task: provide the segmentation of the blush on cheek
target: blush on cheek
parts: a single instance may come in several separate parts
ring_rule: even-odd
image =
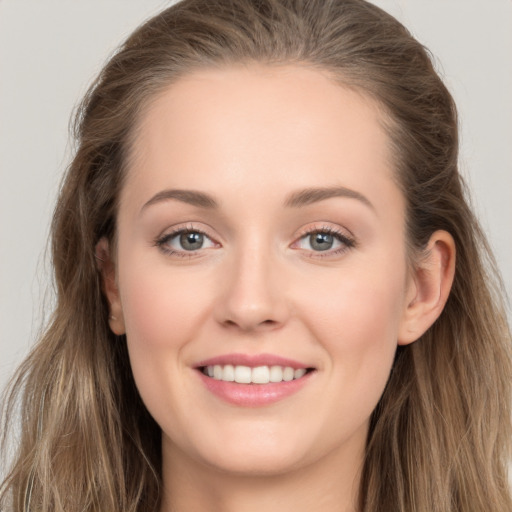
[[[340,373],[341,385],[345,387],[346,397],[353,397],[353,403],[346,405],[351,410],[358,410],[362,418],[370,414],[378,401],[388,379],[397,346],[398,327],[400,318],[401,288],[394,283],[389,283],[384,279],[364,282],[346,279],[339,289],[340,293],[324,298],[320,303],[317,299],[311,301],[307,308],[315,310],[314,319],[315,336],[325,346],[330,354],[333,365],[337,365],[335,371]]]
[[[174,391],[169,384],[169,379],[172,374],[175,378],[184,370],[177,355],[181,350],[194,336],[201,323],[199,316],[200,308],[198,302],[197,288],[193,286],[186,286],[177,279],[171,279],[165,272],[165,268],[157,268],[147,265],[138,267],[132,263],[132,271],[123,275],[122,300],[128,348],[132,370],[139,391],[150,412],[169,411],[169,404],[160,403],[167,402]]]
[[[183,343],[190,338],[187,333],[199,324],[199,313],[201,309],[198,305],[202,294],[197,293],[198,288],[179,276],[175,277],[164,265],[157,266],[148,264],[142,268],[135,267],[131,273],[125,276],[122,299],[127,334],[131,336],[136,343],[143,343],[147,347],[155,350],[169,348],[177,343]]]
[[[143,286],[138,286],[135,293],[131,293],[124,305],[127,344],[131,368],[137,389],[147,409],[159,425],[165,425],[167,418],[175,415],[173,395],[174,389],[169,382],[169,378],[172,374],[176,378],[179,371],[174,355],[179,348],[179,342],[186,334],[180,330],[180,322],[173,323],[173,310],[162,306],[160,302],[154,300],[154,294],[152,289],[147,289]]]
[[[137,287],[136,293],[129,293],[129,297],[124,301],[123,306],[127,336],[137,343],[143,343],[148,348],[155,347],[159,345],[161,334],[165,331],[162,324],[162,318],[168,318],[169,314],[162,317],[161,310],[161,305],[155,299],[153,291],[142,286]]]
[[[344,282],[341,293],[326,296],[321,302],[316,298],[310,302],[308,307],[315,311],[316,327],[322,327],[326,330],[320,339],[338,339],[342,345],[360,347],[367,345],[378,347],[384,340],[396,339],[400,316],[401,294],[394,291],[392,285],[382,284],[381,286],[376,282],[366,285],[359,283]]]

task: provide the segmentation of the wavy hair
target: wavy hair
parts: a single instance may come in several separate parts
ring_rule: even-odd
[[[17,374],[5,407],[6,428],[17,406],[20,412],[19,443],[0,493],[0,509],[21,512],[154,511],[160,502],[161,472],[160,430],[140,399],[132,377],[124,337],[117,337],[109,330],[107,306],[95,257],[95,246],[101,238],[115,239],[118,200],[137,122],[144,108],[156,94],[192,70],[255,61],[268,65],[305,64],[329,72],[333,79],[373,97],[385,113],[385,125],[395,158],[396,178],[406,199],[407,240],[412,264],[434,231],[443,228],[453,236],[457,250],[455,281],[444,311],[432,327],[413,345],[399,347],[385,392],[372,415],[360,490],[362,512],[510,512],[512,505],[506,470],[511,457],[511,341],[497,268],[484,236],[468,204],[467,195],[458,170],[458,121],[452,97],[434,69],[430,55],[397,20],[365,0],[184,0],[158,14],[136,30],[110,59],[88,91],[77,112],[74,130],[77,150],[64,178],[53,219],[51,242],[57,301],[47,329]]]

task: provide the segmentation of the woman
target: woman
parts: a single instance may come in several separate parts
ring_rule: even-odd
[[[490,253],[466,201],[457,168],[457,126],[455,106],[424,50],[395,19],[365,1],[243,0],[186,0],[154,17],[135,32],[105,67],[84,100],[76,124],[78,149],[64,182],[54,218],[52,239],[58,301],[52,324],[20,372],[17,389],[23,389],[23,429],[19,452],[3,487],[2,508],[17,510],[253,510],[426,511],[511,510],[506,469],[510,454],[510,339]]]

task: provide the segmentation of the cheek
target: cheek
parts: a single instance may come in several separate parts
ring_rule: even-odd
[[[367,267],[363,273],[354,272],[337,282],[330,282],[330,292],[322,294],[322,300],[315,299],[303,304],[311,320],[309,327],[318,343],[322,344],[328,356],[332,385],[328,388],[332,394],[331,401],[340,406],[335,410],[340,422],[347,422],[346,412],[351,410],[350,417],[353,424],[361,424],[366,421],[377,404],[387,382],[396,350],[398,330],[402,309],[404,289],[404,281],[399,275],[391,276],[387,273],[370,272]]]
[[[166,271],[166,267],[136,263],[135,258],[124,261],[124,267],[120,265],[119,280],[122,284],[121,295],[127,342],[131,366],[136,384],[144,402],[157,421],[159,421],[159,411],[167,410],[174,414],[180,390],[177,386],[168,386],[170,378],[183,382],[184,367],[181,363],[189,341],[195,338],[206,309],[206,304],[201,305],[199,301],[205,301],[208,294],[198,290],[192,285],[190,277]]]
[[[124,275],[120,275],[120,280],[123,284],[121,291],[121,297],[127,335],[133,340],[133,344],[139,344],[145,348],[153,350],[177,350],[181,344],[185,344],[192,336],[194,327],[198,325],[205,308],[199,304],[209,295],[205,291],[208,282],[200,276],[195,276],[185,273],[170,272],[165,267],[154,265],[141,265],[128,261],[125,266],[127,270]],[[203,285],[200,290],[196,287],[199,282]]]
[[[337,348],[351,348],[355,350],[371,347],[377,348],[387,341],[396,344],[396,337],[402,313],[405,294],[405,266],[396,264],[394,269],[382,263],[353,266],[336,274],[326,276],[323,282],[317,279],[311,283],[310,289],[316,288],[317,292],[304,294],[303,312],[310,311],[311,328],[323,330],[323,335],[319,335],[319,339],[336,341],[332,349],[336,352]]]

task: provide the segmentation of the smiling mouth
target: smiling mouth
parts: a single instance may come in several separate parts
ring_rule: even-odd
[[[300,379],[307,374],[312,372],[315,368],[301,368],[295,369],[291,367],[278,365],[253,367],[241,365],[218,365],[213,365],[203,366],[198,368],[204,375],[215,380],[227,382],[232,382],[240,384],[257,384],[261,385],[273,383],[288,382]]]

